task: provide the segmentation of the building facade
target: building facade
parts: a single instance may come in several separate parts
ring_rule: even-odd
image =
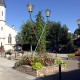
[[[6,23],[6,8],[5,1],[4,0],[0,0],[0,47],[4,46],[3,47],[5,51],[6,50],[14,49],[14,47],[13,47],[16,43],[16,36],[18,32],[19,31],[15,30],[13,26],[8,26]]]

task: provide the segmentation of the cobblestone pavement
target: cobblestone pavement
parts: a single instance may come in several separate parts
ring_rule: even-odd
[[[9,60],[5,58],[0,57],[0,80],[34,80],[35,78],[35,77],[22,73],[11,68],[14,66],[15,61],[13,60]]]

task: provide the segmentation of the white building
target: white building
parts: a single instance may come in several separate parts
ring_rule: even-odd
[[[15,39],[18,32],[19,31],[15,30],[13,26],[9,26],[7,25],[5,19],[6,21],[6,8],[5,1],[4,0],[0,0],[0,47],[3,46],[4,48],[4,50],[15,49],[12,47],[16,44],[16,40]]]

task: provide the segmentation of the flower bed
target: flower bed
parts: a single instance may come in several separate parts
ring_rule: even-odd
[[[66,66],[65,62],[57,58],[52,59],[45,57],[44,58],[38,57],[32,57],[34,58],[24,56],[24,57],[20,59],[20,60],[15,63],[15,67],[14,68],[19,71],[23,72],[30,75],[36,76],[40,77],[38,76],[44,76],[54,74],[59,71],[58,70],[59,64],[63,65],[62,66],[62,71]]]

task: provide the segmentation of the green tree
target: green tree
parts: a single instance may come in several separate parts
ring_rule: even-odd
[[[37,15],[37,18],[36,18],[36,33],[39,39],[40,38],[40,45],[38,45],[37,50],[39,52],[42,50],[42,51],[46,51],[46,30],[44,30],[43,34],[42,34],[42,31],[43,31],[45,25],[45,23],[43,19],[41,11],[39,11],[38,15]],[[41,34],[43,35],[41,36]],[[42,37],[40,38],[40,36]],[[40,46],[41,45],[41,46]],[[40,50],[41,49],[41,50]]]
[[[53,26],[53,22],[48,21],[47,23],[46,30],[46,35],[47,33],[46,38],[46,49],[50,47],[52,45],[52,41],[50,39],[50,30]]]
[[[49,28],[47,30],[47,43],[48,41],[47,45],[48,43],[47,47],[48,49],[51,45],[51,47],[55,47],[56,45],[56,49],[58,52],[60,47],[60,49],[64,48],[65,53],[66,52],[70,51],[69,52],[74,49],[73,48],[73,46],[74,48],[73,43],[71,39],[71,36],[72,34],[68,32],[68,29],[66,25],[61,26],[61,23],[59,22],[50,22],[49,24],[48,22],[48,26]],[[68,48],[71,47],[71,50]]]
[[[66,25],[63,25],[60,30],[60,34],[59,43],[62,45],[67,45],[68,41],[69,43],[70,37],[68,31],[68,29]]]
[[[76,29],[74,32],[74,35],[78,35],[76,36],[80,35],[80,29]]]
[[[80,28],[79,28],[75,30],[74,33],[74,45],[78,48],[80,48]]]
[[[34,33],[32,29],[33,26],[34,28],[35,24],[33,22],[29,21],[26,21],[28,22],[24,24],[23,23],[21,32],[22,40],[22,44],[30,44],[30,49],[32,54],[32,46],[35,45],[36,41],[35,42],[35,37]]]
[[[60,28],[61,26],[60,22],[55,23],[57,22],[53,22],[49,24],[51,25],[47,26],[50,27],[47,34],[47,41],[52,45],[58,45],[59,41]]]
[[[75,48],[74,43],[72,39],[70,39],[71,40],[67,43],[66,50],[68,51],[65,51],[71,53],[75,51]]]

